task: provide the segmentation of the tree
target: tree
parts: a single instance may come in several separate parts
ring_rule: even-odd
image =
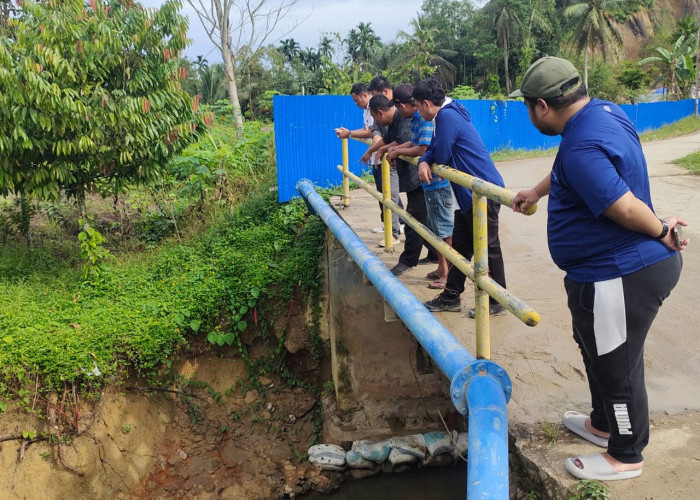
[[[640,66],[650,63],[661,63],[664,69],[665,77],[666,80],[665,85],[669,94],[673,96],[678,96],[686,92],[690,82],[695,76],[695,65],[693,59],[695,46],[688,45],[685,35],[681,35],[676,41],[670,50],[663,47],[657,47],[656,51],[658,55],[645,58],[639,62]]]
[[[195,10],[209,38],[219,50],[222,56],[229,99],[236,128],[242,134],[243,120],[236,76],[240,72],[245,72],[247,66],[271,38],[273,43],[287,35],[295,29],[298,23],[294,23],[283,34],[277,34],[277,28],[281,20],[288,15],[299,0],[211,0],[207,2],[203,0],[186,0]]]
[[[0,195],[14,194],[48,199],[60,197],[62,192],[77,199],[81,207],[86,191],[97,184],[114,191],[129,183],[147,183],[157,177],[171,155],[180,151],[205,128],[204,119],[196,112],[197,104],[181,87],[180,80],[185,77],[178,56],[186,46],[187,20],[177,13],[181,6],[179,0],[168,0],[157,10],[145,10],[140,6],[118,0],[91,0],[88,6],[80,0],[64,0],[60,2],[23,2],[21,16],[11,19],[8,28],[16,33],[15,38],[4,37],[0,26],[0,189]]]
[[[619,0],[577,0],[564,9],[564,16],[571,22],[572,32],[571,41],[577,53],[584,53],[584,84],[588,86],[589,51],[598,49],[606,60],[622,43],[622,36],[615,23],[613,12],[623,9],[625,1]]]
[[[503,58],[505,78],[506,95],[510,94],[509,54],[509,43],[518,30],[520,23],[515,3],[508,0],[493,0],[484,8],[494,19],[493,26],[496,33],[498,42],[503,52]]]
[[[318,52],[321,56],[326,58],[331,59],[335,52],[334,48],[334,44],[332,39],[326,35],[323,35],[319,42]]]
[[[446,82],[451,86],[454,82],[456,67],[443,56],[455,55],[455,52],[436,48],[435,38],[438,32],[437,28],[428,27],[424,19],[420,16],[411,20],[410,25],[413,29],[413,33],[409,34],[403,31],[398,32],[398,37],[404,41],[403,48],[404,53],[399,65],[406,71],[402,79],[419,80],[432,74],[437,70]]]
[[[348,54],[352,62],[358,64],[362,70],[368,70],[371,66],[371,62],[374,51],[381,46],[381,41],[374,31],[370,23],[359,22],[357,29],[351,29],[346,39],[346,43],[348,48]]]
[[[287,39],[281,40],[279,48],[280,52],[284,55],[287,62],[290,63],[299,55],[300,46],[292,37]]]
[[[536,39],[533,35],[534,31],[551,36],[551,23],[544,13],[546,6],[542,0],[530,0],[529,5],[530,13],[527,22],[524,26],[523,35],[523,41],[520,53],[520,71],[523,76],[533,60],[535,49]]]

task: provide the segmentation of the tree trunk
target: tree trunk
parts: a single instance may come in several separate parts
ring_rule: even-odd
[[[504,56],[505,82],[506,86],[506,96],[510,95],[510,81],[508,61],[508,43],[507,36],[504,34],[503,38]]]
[[[31,247],[31,239],[30,228],[31,216],[27,200],[24,195],[25,194],[20,193],[19,197],[20,207],[20,213],[19,228],[22,235],[25,241],[27,247]]]
[[[231,36],[228,16],[229,12],[220,8],[220,5],[216,4],[217,10],[218,25],[220,30],[221,44],[221,49],[224,67],[224,71],[230,103],[232,107],[232,112],[234,120],[234,124],[238,132],[239,136],[243,134],[243,117],[241,111],[241,107],[238,95],[235,73],[235,63],[232,51]]]
[[[230,48],[224,49],[223,58],[225,75],[229,100],[233,110],[232,112],[236,129],[241,133],[243,129],[243,118],[237,88],[233,59]]]
[[[584,51],[584,84],[586,88],[587,90],[588,88],[588,70],[589,52],[589,48],[587,44]]]

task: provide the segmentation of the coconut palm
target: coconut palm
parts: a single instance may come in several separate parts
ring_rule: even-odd
[[[503,52],[503,57],[506,91],[507,96],[510,92],[510,81],[509,66],[508,62],[509,58],[509,47],[511,39],[515,36],[521,23],[518,15],[516,2],[507,0],[493,0],[484,7],[485,11],[493,20],[493,27],[496,32],[498,42]]]
[[[381,41],[374,31],[370,23],[360,22],[356,28],[351,29],[345,41],[348,47],[348,54],[352,62],[356,63],[365,69],[369,69],[374,51],[381,45]]]
[[[447,58],[456,55],[456,51],[436,48],[436,43],[435,39],[439,32],[437,28],[430,28],[423,17],[419,16],[409,22],[413,30],[412,35],[403,31],[398,31],[398,38],[403,41],[403,55],[401,63],[407,67],[408,71],[415,74],[405,75],[411,79],[421,79],[437,71],[451,87],[454,80],[456,68]]]
[[[599,49],[605,60],[622,45],[622,36],[612,16],[613,11],[624,8],[625,1],[621,0],[577,0],[563,10],[565,18],[571,22],[573,30],[571,42],[578,54],[584,53],[584,84],[588,87],[588,72],[589,54],[591,50]]]
[[[318,49],[318,53],[322,56],[331,59],[334,52],[333,44],[333,40],[324,34],[320,40]]]

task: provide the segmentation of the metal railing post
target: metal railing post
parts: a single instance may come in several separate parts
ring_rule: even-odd
[[[348,139],[346,138],[341,140],[342,148],[342,155],[343,177],[343,198],[344,206],[347,207],[350,205],[350,198],[349,179],[347,174],[349,170],[349,162],[348,143]]]
[[[487,222],[487,198],[473,191],[473,223],[474,265],[475,312],[476,330],[476,347],[477,359],[490,359],[490,338],[489,315],[489,294],[479,286],[480,278],[488,275],[488,245]]]
[[[390,166],[385,154],[381,160],[381,174],[382,184],[383,206],[383,220],[385,244],[385,251],[390,253],[394,252],[393,243],[392,213],[386,202],[391,200]]]

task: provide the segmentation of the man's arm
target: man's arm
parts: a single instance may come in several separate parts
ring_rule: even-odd
[[[618,224],[630,230],[642,233],[653,238],[658,238],[664,230],[664,224],[644,202],[640,200],[630,191],[624,194],[603,212],[604,215]],[[660,241],[673,250],[679,250],[685,248],[689,240],[685,239],[680,249],[676,245],[671,230],[677,225],[685,226],[688,224],[681,219],[676,217],[667,217],[664,220],[668,226],[668,231]]]
[[[391,148],[390,148],[387,154],[387,158],[390,162],[394,160],[400,156],[415,157],[421,157],[425,152],[428,146],[426,145],[415,145],[411,142],[407,142]]]
[[[536,185],[532,188],[526,189],[518,192],[514,198],[512,209],[516,212],[523,213],[531,206],[535,204],[543,197],[548,195],[551,187],[551,181],[550,174],[548,174]]]

